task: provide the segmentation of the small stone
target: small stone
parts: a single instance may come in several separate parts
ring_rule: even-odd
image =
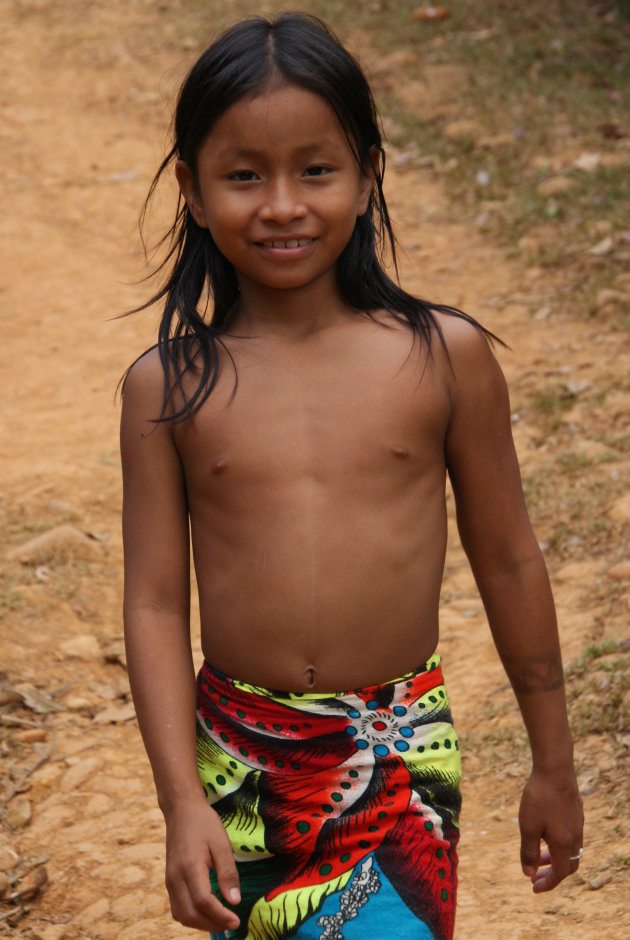
[[[630,295],[618,290],[603,288],[597,294],[595,301],[595,308],[598,313],[609,307],[626,306],[630,307]]]
[[[476,144],[477,148],[493,151],[508,149],[515,146],[517,142],[516,137],[511,133],[503,133],[501,134],[480,137]]]
[[[558,195],[567,192],[575,187],[576,184],[574,180],[566,176],[553,176],[548,179],[541,182],[537,187],[537,192],[544,197],[548,197]]]
[[[12,802],[7,812],[5,818],[6,823],[13,829],[23,828],[30,823],[32,816],[32,810],[30,800],[23,798],[19,798]]]
[[[79,514],[71,504],[63,500],[50,499],[47,506],[49,512],[70,517],[77,518]]]
[[[60,643],[58,648],[65,658],[70,659],[75,659],[87,662],[101,657],[101,648],[96,638],[91,634],[82,634],[71,638]]]
[[[630,560],[627,560],[620,562],[608,569],[607,575],[611,580],[618,581],[630,580]]]
[[[588,173],[593,173],[599,166],[601,162],[601,154],[597,153],[592,153],[584,152],[575,161],[573,165],[575,168]]]
[[[23,743],[37,743],[46,741],[48,734],[47,730],[43,728],[39,729],[35,728],[29,728],[15,733],[14,738]]]
[[[608,516],[612,521],[624,524],[630,523],[630,496],[626,495],[617,501],[609,511]]]
[[[131,865],[119,870],[119,885],[130,885],[135,884],[141,881],[145,878],[145,874],[143,870],[137,866]]]
[[[565,383],[565,387],[568,397],[576,397],[581,394],[590,389],[590,383],[586,380],[570,380]]]
[[[605,885],[611,881],[611,876],[609,873],[604,875],[600,875],[587,884],[588,889],[593,891],[601,889]]]

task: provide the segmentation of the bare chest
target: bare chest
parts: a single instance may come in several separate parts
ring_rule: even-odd
[[[393,482],[433,471],[443,472],[443,443],[448,417],[448,396],[431,363],[423,365],[385,342],[384,349],[362,348],[356,356],[282,357],[251,354],[236,362],[237,383],[234,387],[234,371],[226,368],[219,386],[195,418],[179,430],[177,440],[191,496],[225,492],[235,486],[269,488],[309,481],[333,487],[337,482],[349,489],[387,479]]]

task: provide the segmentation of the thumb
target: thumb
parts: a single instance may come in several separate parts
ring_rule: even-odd
[[[221,846],[221,849],[215,847],[213,854],[214,868],[221,893],[224,899],[230,904],[235,905],[239,903],[241,899],[239,879],[233,853],[231,847],[228,842],[227,846]]]
[[[520,852],[521,864],[524,875],[531,877],[536,873],[541,863],[541,857],[540,840],[538,836],[522,831],[521,836],[521,847]]]

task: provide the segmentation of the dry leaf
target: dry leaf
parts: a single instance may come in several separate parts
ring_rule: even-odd
[[[119,708],[114,708],[106,709],[95,716],[93,719],[93,724],[114,723],[120,723],[135,719],[136,714],[133,704],[130,703]]]
[[[46,890],[48,884],[48,874],[45,866],[40,865],[20,879],[15,886],[14,898],[23,901],[31,900],[39,893]]]
[[[423,22],[437,22],[445,19],[450,16],[450,11],[447,7],[441,6],[423,6],[412,12],[412,19]]]
[[[605,138],[618,139],[628,136],[628,128],[618,121],[614,121],[610,122],[606,122],[598,126],[598,129]]]
[[[614,247],[614,242],[611,236],[607,236],[595,245],[585,251],[586,254],[597,256],[602,256],[609,253]]]

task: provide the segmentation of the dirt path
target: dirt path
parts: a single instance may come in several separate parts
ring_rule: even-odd
[[[112,321],[111,317],[144,298],[143,288],[124,285],[140,273],[134,224],[151,175],[160,157],[172,94],[193,54],[195,19],[184,11],[176,26],[163,5],[132,0],[85,4],[46,0],[0,2],[2,189],[2,272],[0,284],[5,400],[2,417],[0,519],[5,547],[1,564],[0,700],[6,719],[0,731],[2,828],[0,832],[0,934],[45,940],[163,940],[193,935],[170,921],[163,881],[163,828],[129,698],[121,639],[120,479],[114,387],[127,364],[153,340],[154,314]],[[455,537],[448,558],[441,646],[460,732],[467,741],[458,940],[627,937],[630,930],[622,872],[630,854],[620,786],[621,756],[627,755],[628,738],[588,733],[578,740],[578,759],[587,812],[585,858],[579,875],[545,898],[532,896],[518,866],[517,807],[527,762],[511,695],[495,656],[473,581]],[[500,353],[514,396],[516,437],[526,477],[543,478],[558,441],[541,442],[535,412],[526,406],[537,388],[569,382],[573,406],[562,420],[574,422],[575,457],[601,454],[600,430],[623,425],[629,409],[630,336],[607,325],[544,314],[551,285],[538,269],[517,269],[470,228],[451,223],[439,186],[428,171],[393,168],[389,181],[390,203],[406,253],[405,283],[425,297],[464,306],[509,342],[515,353]],[[551,561],[567,660],[577,660],[589,643],[628,640],[629,587],[621,553],[594,555],[577,544]],[[628,452],[588,462],[577,484],[604,487],[598,518],[628,525]],[[581,411],[579,396],[584,388],[612,390],[595,410]],[[53,530],[46,543],[31,540]]]

